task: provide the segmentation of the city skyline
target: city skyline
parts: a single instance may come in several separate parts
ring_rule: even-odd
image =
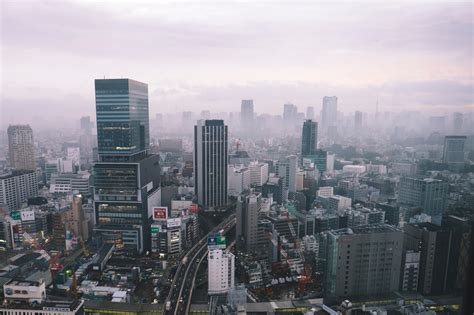
[[[380,111],[415,110],[443,113],[473,110],[472,47],[472,3],[443,4],[401,3],[377,4],[368,1],[362,6],[345,3],[316,3],[302,2],[297,5],[284,2],[266,2],[258,4],[239,2],[227,4],[211,3],[199,4],[201,15],[197,17],[191,13],[198,4],[159,2],[120,3],[104,2],[22,2],[4,1],[2,5],[2,87],[1,92],[3,116],[0,123],[25,123],[15,110],[21,108],[28,120],[47,120],[94,113],[94,96],[91,90],[90,79],[132,77],[150,85],[150,113],[206,109],[212,112],[238,111],[241,99],[255,99],[255,112],[280,113],[281,104],[290,102],[300,107],[313,106],[319,113],[321,98],[326,95],[338,95],[340,110],[373,112],[378,101]],[[67,103],[68,113],[58,113],[57,109]],[[42,111],[28,111],[41,105]],[[66,20],[68,25],[67,30],[60,27]],[[23,31],[34,22],[35,28]],[[35,69],[27,76],[23,75],[30,69]],[[121,42],[129,44],[117,46]]]

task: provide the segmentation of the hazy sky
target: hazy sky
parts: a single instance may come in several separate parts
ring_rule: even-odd
[[[53,1],[1,0],[1,120],[3,124],[70,117],[94,113],[94,78],[129,77],[149,84],[151,114],[187,110],[238,111],[241,98],[254,98],[256,112],[282,113],[283,102],[292,101],[302,112],[310,104],[319,112],[323,95],[338,95],[341,111],[373,111],[378,97],[381,110],[417,109],[443,112],[474,109],[473,90],[473,2],[371,2],[263,1],[148,1]]]

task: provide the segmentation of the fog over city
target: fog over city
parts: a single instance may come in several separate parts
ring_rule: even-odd
[[[474,2],[426,0],[401,1],[343,0],[0,0],[0,315],[74,315],[176,315],[199,314],[226,315],[262,314],[329,315],[474,315]]]
[[[48,127],[53,123],[66,128],[77,116],[94,114],[93,78],[133,78],[149,84],[150,113],[174,113],[184,111],[239,112],[240,99],[255,99],[255,113],[281,115],[283,103],[290,102],[302,109],[312,105],[319,112],[323,95],[338,95],[338,109],[348,115],[357,110],[375,113],[377,100],[380,112],[418,111],[438,115],[472,111],[474,105],[472,52],[473,42],[472,2],[395,2],[381,3],[370,1],[360,3],[338,2],[233,1],[229,2],[167,1],[141,1],[130,3],[121,1],[6,1],[1,2],[1,123],[4,128],[10,123],[30,123],[39,127]]]

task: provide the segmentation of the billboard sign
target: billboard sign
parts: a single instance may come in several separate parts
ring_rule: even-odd
[[[180,227],[181,225],[181,218],[177,217],[179,218],[172,218],[167,220],[167,228]]]
[[[34,221],[35,219],[35,212],[32,210],[23,210],[25,211],[21,211],[21,220],[22,222],[29,221]]]
[[[13,220],[19,220],[21,219],[21,215],[19,211],[12,211],[10,214],[10,215]]]
[[[225,249],[226,247],[226,237],[219,234],[217,234],[209,236],[208,241],[208,249]]]
[[[154,207],[153,210],[153,220],[158,221],[166,221],[168,217],[168,208],[166,207]]]

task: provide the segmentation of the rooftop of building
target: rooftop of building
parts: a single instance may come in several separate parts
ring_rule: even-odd
[[[4,284],[7,286],[23,286],[21,287],[33,286],[38,287],[44,283],[45,282],[37,281],[31,281],[20,279],[13,279],[8,282]]]
[[[10,259],[10,261],[11,265],[20,266],[24,265],[26,263],[36,259],[43,255],[40,254],[42,253],[36,252],[30,252],[32,253],[20,254],[15,256]]]
[[[336,235],[343,235],[366,234],[376,233],[393,232],[400,232],[402,231],[398,228],[391,225],[385,224],[376,224],[372,225],[369,225],[359,226],[351,228],[347,228],[335,230],[330,231],[329,233]]]
[[[5,179],[10,178],[27,174],[33,173],[36,171],[32,170],[10,170],[10,171],[0,174],[0,179]]]
[[[22,310],[22,309],[29,310],[46,310],[67,311],[71,311],[76,310],[82,306],[83,302],[82,300],[73,300],[57,298],[52,299],[48,298],[41,303],[31,303],[24,301],[12,301],[7,304],[0,305],[0,310],[4,309],[17,310],[15,309]]]

